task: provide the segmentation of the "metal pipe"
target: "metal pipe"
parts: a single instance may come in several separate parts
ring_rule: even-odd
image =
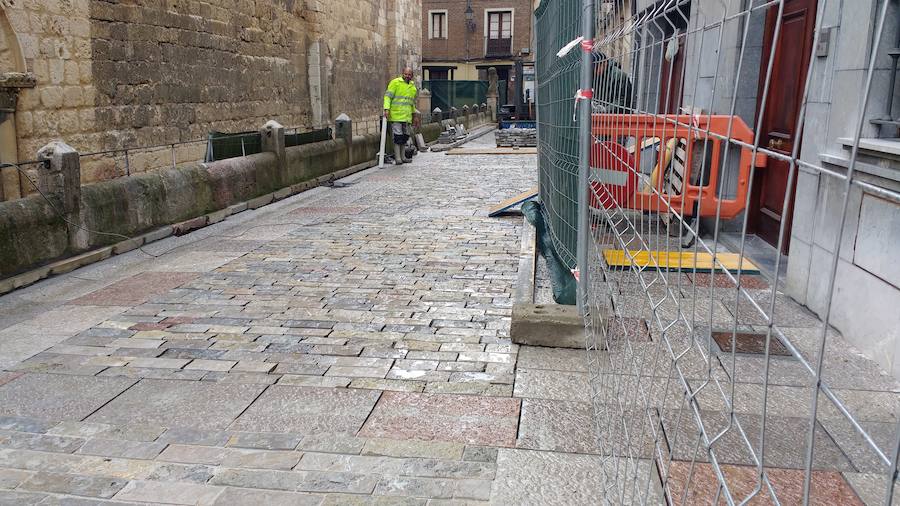
[[[579,101],[579,133],[578,198],[577,267],[579,273],[577,302],[581,315],[586,316],[589,312],[589,308],[585,307],[590,280],[588,270],[588,252],[590,232],[590,210],[588,204],[588,190],[590,182],[591,122],[591,101],[592,93],[587,92],[593,88],[592,83],[593,66],[592,61],[592,46],[594,34],[594,0],[582,0],[582,35],[586,44],[581,54],[581,67],[580,88],[589,98]]]

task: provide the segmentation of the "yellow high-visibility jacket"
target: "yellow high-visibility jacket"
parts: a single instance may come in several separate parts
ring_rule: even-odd
[[[415,108],[415,102],[417,91],[414,82],[406,83],[402,77],[397,77],[390,82],[384,96],[383,109],[388,110],[390,115],[389,120],[392,122],[412,123]]]

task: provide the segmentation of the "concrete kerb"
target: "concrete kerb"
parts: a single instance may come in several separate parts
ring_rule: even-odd
[[[536,268],[538,257],[536,243],[537,238],[534,227],[523,217],[522,238],[519,262],[519,270],[514,297],[511,319],[510,337],[514,343],[524,345],[584,349],[585,345],[584,321],[576,306],[569,306],[553,304],[534,304],[534,297]]]
[[[0,295],[4,295],[20,288],[26,287],[54,275],[64,274],[85,266],[104,260],[114,255],[122,254],[174,235],[183,235],[223,221],[229,217],[250,209],[257,209],[332,181],[339,180],[374,167],[377,161],[371,160],[313,180],[293,185],[248,201],[232,205],[224,209],[175,224],[165,226],[151,232],[108,246],[96,249],[46,265],[0,280]]]

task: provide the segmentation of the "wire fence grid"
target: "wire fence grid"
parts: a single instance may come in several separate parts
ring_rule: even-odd
[[[558,256],[579,276],[579,301],[584,317],[597,450],[601,458],[599,494],[605,504],[892,504],[897,494],[897,463],[900,450],[900,389],[896,380],[856,353],[830,325],[839,261],[854,192],[863,192],[900,206],[898,187],[859,171],[860,145],[883,104],[872,103],[874,83],[888,79],[900,18],[898,1],[784,0],[729,1],[685,0],[642,1],[544,0],[535,13],[540,199]],[[748,256],[760,194],[772,173],[790,190],[803,173],[836,190],[829,201],[812,199],[802,210],[816,217],[810,223],[833,223],[837,228],[816,264],[820,306],[816,315],[784,294],[792,190],[778,198],[782,214],[771,229],[775,253],[770,275],[762,276]],[[845,169],[825,164],[817,153],[803,151],[800,140],[820,126],[806,123],[814,103],[819,106],[823,77],[835,71],[831,56],[862,40],[869,43],[855,95],[832,98],[855,103]],[[826,19],[871,3],[871,34],[830,28]],[[777,95],[793,91],[798,99],[781,103]],[[590,66],[591,84],[581,78],[586,64]],[[590,115],[577,112],[587,101]]]

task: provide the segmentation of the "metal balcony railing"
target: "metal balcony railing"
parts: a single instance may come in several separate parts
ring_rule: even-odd
[[[493,38],[487,37],[485,40],[485,58],[500,58],[512,56],[512,38]]]

